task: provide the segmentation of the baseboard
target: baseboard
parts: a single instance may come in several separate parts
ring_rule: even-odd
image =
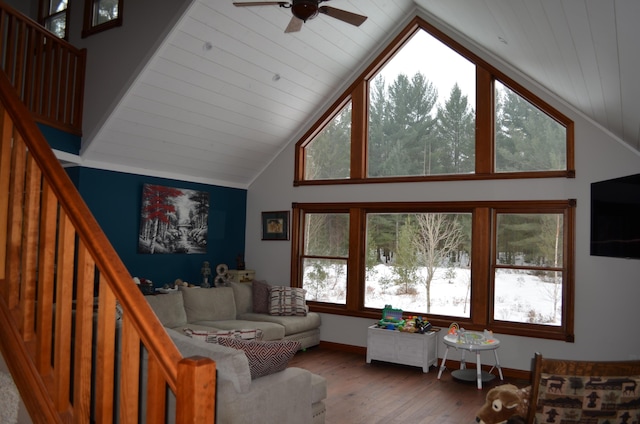
[[[339,343],[324,341],[320,341],[319,348],[334,350],[357,354],[361,355],[365,358],[367,348],[362,346],[357,346]],[[503,376],[509,378],[528,381],[531,381],[532,374],[531,371],[521,370],[502,367]],[[460,365],[459,361],[448,359],[447,361],[448,369],[458,369]],[[491,365],[482,365],[483,370],[488,371],[491,369]],[[442,358],[438,358],[438,366],[440,366]]]

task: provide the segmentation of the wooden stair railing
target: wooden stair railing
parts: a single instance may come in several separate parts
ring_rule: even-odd
[[[213,423],[215,407],[215,363],[209,358],[183,358],[164,329],[58,161],[37,126],[30,111],[24,106],[7,76],[0,73],[0,349],[34,423],[113,423],[117,417],[120,423],[138,423],[145,410],[146,422]],[[167,389],[176,395],[176,417],[166,416]],[[139,403],[143,371],[146,376],[146,404]],[[117,303],[121,309],[121,320],[117,318]]]
[[[0,1],[0,65],[16,90],[21,100],[32,113],[37,122],[81,136],[86,57],[86,50],[76,48],[47,30],[34,21]]]

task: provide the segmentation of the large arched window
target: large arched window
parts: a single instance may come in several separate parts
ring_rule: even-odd
[[[296,170],[294,185],[300,185],[506,178],[574,177],[573,146],[573,122],[536,96],[490,65],[417,17],[365,71],[296,145]]]

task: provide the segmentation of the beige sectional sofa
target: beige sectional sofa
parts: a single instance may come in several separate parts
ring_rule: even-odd
[[[305,316],[278,316],[253,312],[252,283],[231,283],[230,287],[185,289],[172,293],[145,297],[184,357],[197,355],[209,357],[216,361],[217,373],[216,424],[227,424],[261,423],[268,424],[300,424],[304,423],[323,424],[325,415],[326,379],[301,368],[290,367],[255,377],[255,357],[244,351],[187,336],[184,330],[206,331],[214,333],[219,331],[256,329],[263,331],[262,346],[286,344],[301,349],[316,345],[319,341],[320,316],[310,311]],[[279,339],[290,341],[276,343]]]

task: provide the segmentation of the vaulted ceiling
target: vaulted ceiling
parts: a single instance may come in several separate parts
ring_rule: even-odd
[[[640,2],[627,0],[334,0],[324,4],[369,17],[359,28],[322,14],[306,22],[300,32],[284,33],[291,18],[291,9],[276,6],[234,7],[232,0],[195,0],[94,137],[83,140],[82,160],[97,163],[115,163],[151,174],[245,189],[287,144],[297,140],[387,42],[414,16],[419,15],[446,32],[453,31],[480,51],[495,56],[605,128],[636,151],[640,151],[640,57],[637,43],[640,38]]]

